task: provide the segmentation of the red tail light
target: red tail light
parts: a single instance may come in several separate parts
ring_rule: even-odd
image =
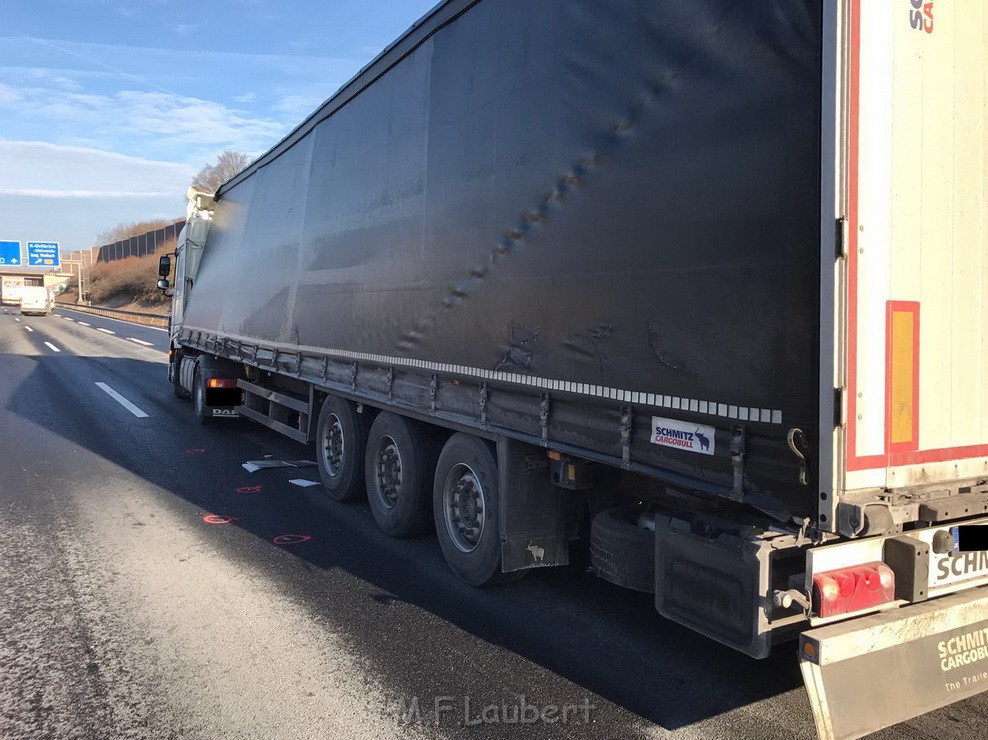
[[[866,564],[817,574],[813,576],[815,612],[823,618],[852,613],[880,606],[895,600],[895,586],[894,573],[884,562],[875,562]]]
[[[237,387],[237,379],[228,379],[210,378],[206,386],[211,389],[219,388],[232,389]]]

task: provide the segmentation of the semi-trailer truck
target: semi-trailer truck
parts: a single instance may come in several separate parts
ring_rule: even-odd
[[[920,3],[916,0],[612,0],[446,0],[400,37],[272,149],[212,194],[190,192],[190,216],[174,256],[162,258],[160,288],[173,291],[169,380],[203,424],[241,415],[314,447],[325,494],[339,503],[366,496],[379,528],[396,538],[434,531],[452,572],[475,587],[506,581],[528,569],[567,565],[574,540],[587,536],[594,573],[618,585],[653,593],[658,613],[758,659],[794,639],[820,737],[854,737],[979,693],[988,686],[988,563],[983,552],[961,552],[963,533],[988,521],[988,257],[986,95],[988,12],[980,0]]]

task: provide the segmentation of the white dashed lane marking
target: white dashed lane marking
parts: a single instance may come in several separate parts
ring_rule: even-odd
[[[150,416],[108,385],[102,382],[94,383],[102,390],[119,403],[136,417],[141,418],[147,418]]]
[[[56,352],[60,352],[61,350],[50,342],[45,341],[44,344],[48,347],[53,351]]]
[[[80,325],[89,327],[92,325],[90,324],[85,322],[79,321],[80,322],[76,322]]]
[[[25,329],[29,332],[34,332],[34,330],[29,326],[25,325]]]
[[[143,346],[153,346],[152,342],[149,342],[131,337],[127,337],[128,341],[136,343]]]
[[[97,331],[112,335],[115,335],[115,332],[112,331],[104,328],[98,327],[97,326]]]

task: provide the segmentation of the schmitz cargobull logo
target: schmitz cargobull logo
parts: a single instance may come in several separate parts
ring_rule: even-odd
[[[687,423],[687,422],[659,417],[652,417],[652,428],[651,443],[658,445],[708,455],[715,455],[715,428],[710,426]]]

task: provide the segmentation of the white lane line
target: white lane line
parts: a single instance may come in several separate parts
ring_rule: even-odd
[[[153,343],[138,339],[131,337],[127,337],[127,340],[144,346],[153,346]]]
[[[95,384],[135,416],[139,418],[147,418],[150,416],[116,391],[106,384],[102,382],[96,382]]]
[[[53,351],[56,352],[60,352],[61,350],[50,342],[45,341],[44,344],[48,347]]]
[[[18,322],[20,322],[20,318],[15,317],[15,321]]]
[[[85,322],[79,321],[77,323],[84,326],[91,327],[91,324]]]
[[[25,328],[28,332],[32,332],[33,334],[34,330],[29,326],[25,325]]]
[[[73,321],[75,320],[70,317],[66,316],[62,316],[63,319],[71,321]]]
[[[113,335],[116,333],[112,331],[104,328],[98,327],[97,330],[98,331],[108,334]]]

